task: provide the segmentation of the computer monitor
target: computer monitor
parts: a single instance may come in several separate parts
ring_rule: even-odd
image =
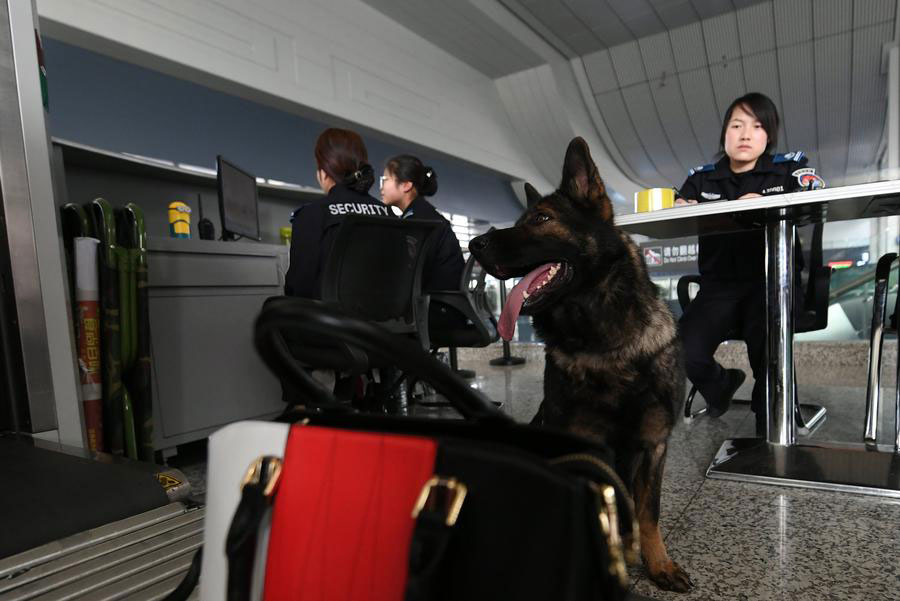
[[[260,239],[258,208],[257,181],[254,176],[218,155],[217,160],[217,175],[218,191],[223,240],[235,240],[237,235],[256,240]]]

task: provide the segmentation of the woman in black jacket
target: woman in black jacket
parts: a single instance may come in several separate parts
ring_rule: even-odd
[[[410,155],[398,155],[388,160],[380,179],[381,196],[384,204],[398,208],[402,212],[401,219],[411,218],[441,221],[425,260],[422,277],[422,290],[459,290],[464,263],[459,243],[449,221],[434,208],[425,198],[434,195],[437,190],[437,175],[433,169],[424,165],[418,158]]]
[[[346,214],[357,214],[394,217],[389,208],[367,193],[374,182],[374,170],[368,162],[367,151],[362,139],[357,133],[350,130],[330,128],[322,132],[317,140],[314,151],[317,168],[317,181],[326,195],[295,210],[292,216],[292,234],[290,254],[290,265],[286,276],[285,295],[321,299],[321,281],[324,265],[333,244],[338,227]]]
[[[722,368],[713,357],[716,348],[734,330],[745,341],[755,381],[752,398],[752,408],[756,415],[757,436],[765,436],[765,369],[766,320],[765,297],[765,232],[758,229],[733,233],[700,236],[699,267],[701,281],[699,294],[688,306],[680,322],[687,375],[706,399],[709,416],[718,417],[728,410],[733,395],[745,379],[742,370]],[[768,97],[758,93],[750,93],[734,101],[726,112],[720,136],[720,145],[725,153],[718,162],[693,168],[680,191],[682,197],[675,204],[686,204],[754,198],[824,187],[824,183],[806,163],[804,152],[771,155],[771,150],[776,146],[779,118],[776,107]]]

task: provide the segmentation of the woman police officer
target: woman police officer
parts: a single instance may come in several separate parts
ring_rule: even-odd
[[[688,306],[680,321],[687,375],[705,398],[710,417],[718,417],[728,410],[732,397],[745,379],[742,370],[722,368],[712,357],[716,349],[735,329],[745,342],[755,381],[751,406],[756,416],[756,436],[764,436],[766,431],[765,382],[766,311],[765,306],[765,235],[763,229],[734,233],[700,236],[698,261],[701,280],[699,294]],[[735,100],[726,111],[719,141],[725,155],[717,162],[692,169],[680,192],[681,198],[675,204],[690,204],[723,200],[745,199],[794,192],[807,187],[825,187],[812,168],[805,168],[807,160],[802,151],[773,155],[769,152],[776,146],[779,117],[773,102],[761,93],[750,93]]]

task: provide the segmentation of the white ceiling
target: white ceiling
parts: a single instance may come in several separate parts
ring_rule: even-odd
[[[557,49],[571,57],[613,47],[623,43],[727,13],[766,0],[499,0],[509,9],[549,38]]]
[[[882,71],[882,45],[897,38],[898,0],[498,0],[565,57],[582,59],[596,105],[621,155],[645,185],[680,185],[690,167],[715,160],[723,111],[733,99],[749,91],[759,91],[771,97],[780,110],[783,125],[777,150],[803,150],[830,184],[872,179],[886,116],[886,79]],[[494,79],[543,64],[542,58],[489,19],[475,6],[484,0],[363,0],[370,5]]]
[[[545,61],[507,32],[485,17],[484,13],[467,0],[361,0],[370,6],[488,76],[495,78],[541,65]]]

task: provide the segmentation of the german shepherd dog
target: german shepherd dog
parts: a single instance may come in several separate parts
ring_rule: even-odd
[[[510,294],[499,323],[502,337],[511,338],[519,312],[532,316],[536,332],[545,341],[544,401],[532,423],[561,428],[605,442],[615,452],[617,472],[631,489],[638,517],[642,555],[650,578],[662,589],[686,592],[694,586],[686,572],[668,556],[659,528],[661,483],[668,439],[685,386],[682,352],[672,314],[656,293],[636,244],[613,223],[613,208],[585,141],[575,137],[567,149],[560,188],[544,198],[527,183],[528,208],[513,227],[484,234],[470,241],[470,249],[487,272],[501,279],[523,276]]]

